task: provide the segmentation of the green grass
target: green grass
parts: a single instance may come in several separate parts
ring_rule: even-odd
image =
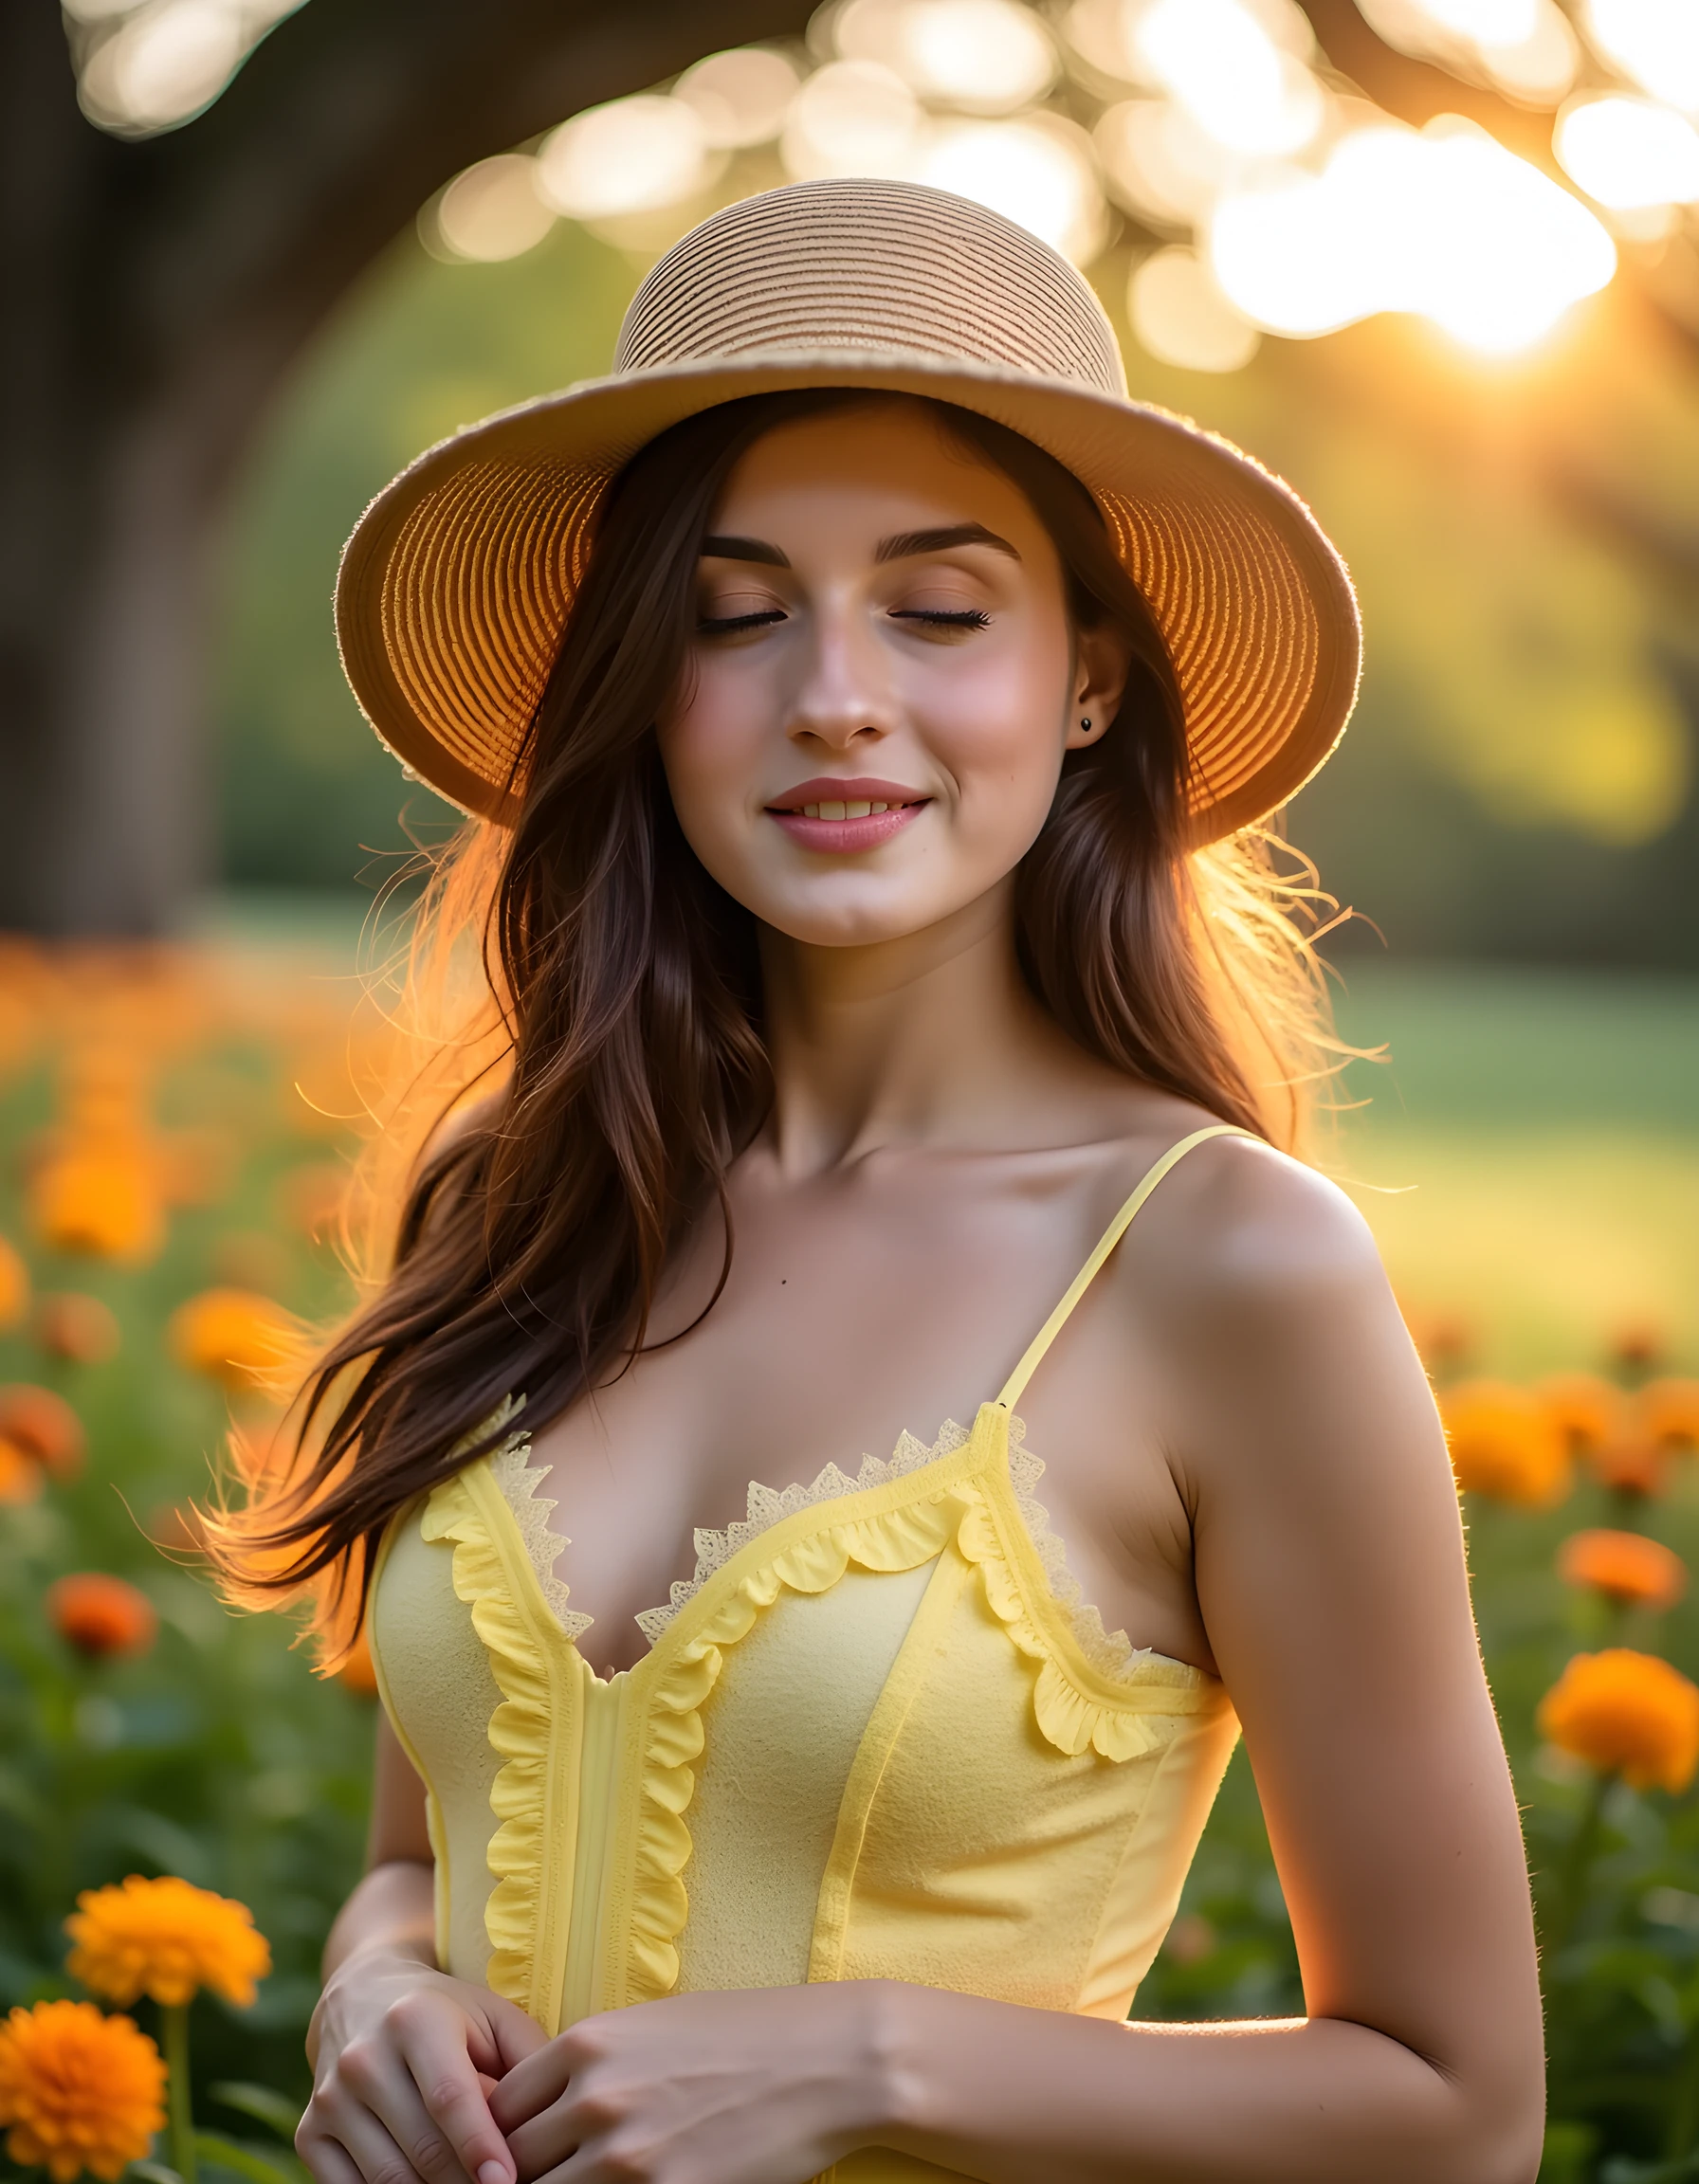
[[[1517,1375],[1595,1362],[1619,1326],[1643,1322],[1662,1330],[1672,1365],[1699,1370],[1699,980],[1353,965],[1337,1011],[1342,1031],[1354,1046],[1389,1047],[1388,1062],[1351,1065],[1343,1097],[1367,1103],[1342,1118],[1326,1164],[1371,1221],[1399,1295],[1419,1310],[1460,1312],[1476,1330],[1480,1363]]]

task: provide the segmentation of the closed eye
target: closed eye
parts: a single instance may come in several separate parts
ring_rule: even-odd
[[[707,636],[726,635],[783,622],[787,617],[782,610],[773,609],[738,616],[724,617],[701,617],[698,623],[698,633]]]
[[[968,629],[982,629],[990,627],[990,615],[979,610],[890,610],[891,618],[916,621],[939,628]]]

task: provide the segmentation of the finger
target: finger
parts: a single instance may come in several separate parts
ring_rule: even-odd
[[[580,2059],[564,2036],[549,2043],[513,2065],[489,2099],[489,2110],[495,2123],[509,2139],[515,2131],[550,2106],[566,2089],[573,2069]]]
[[[417,2184],[417,2174],[389,2131],[370,2110],[349,2097],[327,2102],[330,2110],[324,2126],[328,2138],[342,2148],[366,2184]]]
[[[519,2064],[549,2045],[550,2037],[527,2011],[503,1998],[492,1996],[486,2010],[490,2030],[497,2047],[493,2075],[502,2077]],[[482,2064],[486,2059],[475,2056]]]
[[[348,2107],[370,2111],[401,2152],[411,2173],[432,2184],[466,2184],[466,2174],[447,2136],[430,2116],[401,2045],[402,2027],[392,2022],[388,2039],[363,2038],[349,2044],[338,2060],[331,2121],[333,2132]],[[461,2067],[471,2075],[471,2066],[461,2050]],[[505,2168],[500,2184],[509,2184]]]
[[[315,2180],[315,2184],[361,2184],[360,2172],[344,2148],[303,2121],[295,2138],[296,2151]]]
[[[403,2106],[394,2119],[381,2105],[378,2110],[388,2123],[405,2146],[413,2142],[405,2133],[421,2127],[428,2135],[420,2145],[440,2144],[448,2157],[449,2172],[439,2176],[434,2161],[424,2170],[433,2184],[456,2184],[463,2175],[478,2184],[514,2184],[514,2163],[485,2095],[484,2079],[467,2049],[468,2022],[458,2010],[429,2007],[434,1998],[421,1994],[414,2007],[399,2006],[391,2013],[414,2113]]]

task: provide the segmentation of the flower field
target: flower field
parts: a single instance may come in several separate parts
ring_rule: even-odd
[[[194,1512],[233,1420],[248,1448],[263,1447],[272,1413],[259,1385],[299,1324],[335,1314],[348,1296],[330,1234],[358,1126],[369,1025],[342,961],[247,941],[145,952],[0,953],[0,2133],[18,2175],[187,2177],[299,2178],[285,2132],[307,2084],[301,2048],[324,1932],[360,1861],[373,1702],[356,1674],[324,1683],[281,1620],[228,1615],[198,1565]],[[1497,1093],[1471,1068],[1468,1099],[1421,1098],[1418,1065],[1390,1123],[1346,1121],[1334,1166],[1375,1221],[1442,1400],[1466,1504],[1482,1639],[1525,1808],[1543,1934],[1553,2077],[1546,2183],[1645,2184],[1699,2175],[1699,1612],[1688,1578],[1699,1560],[1699,1334],[1686,1280],[1699,1153],[1682,1063],[1695,1003],[1672,988],[1638,1048],[1623,1027],[1551,1002]],[[1141,2015],[1281,2013],[1299,2006],[1290,1939],[1242,1754],[1234,1762],[1168,1945],[1140,1998]],[[1617,1083],[1672,1087],[1657,1114],[1532,1114],[1566,1051],[1579,1085],[1611,1046]],[[1432,990],[1412,1051],[1461,1053],[1492,1017]],[[1669,1010],[1690,1012],[1672,1047]]]

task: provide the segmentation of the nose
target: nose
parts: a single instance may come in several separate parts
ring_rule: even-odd
[[[811,619],[811,637],[803,677],[795,694],[786,732],[795,743],[838,752],[878,742],[897,725],[897,705],[887,663],[868,624],[866,607],[848,597],[817,599]]]

